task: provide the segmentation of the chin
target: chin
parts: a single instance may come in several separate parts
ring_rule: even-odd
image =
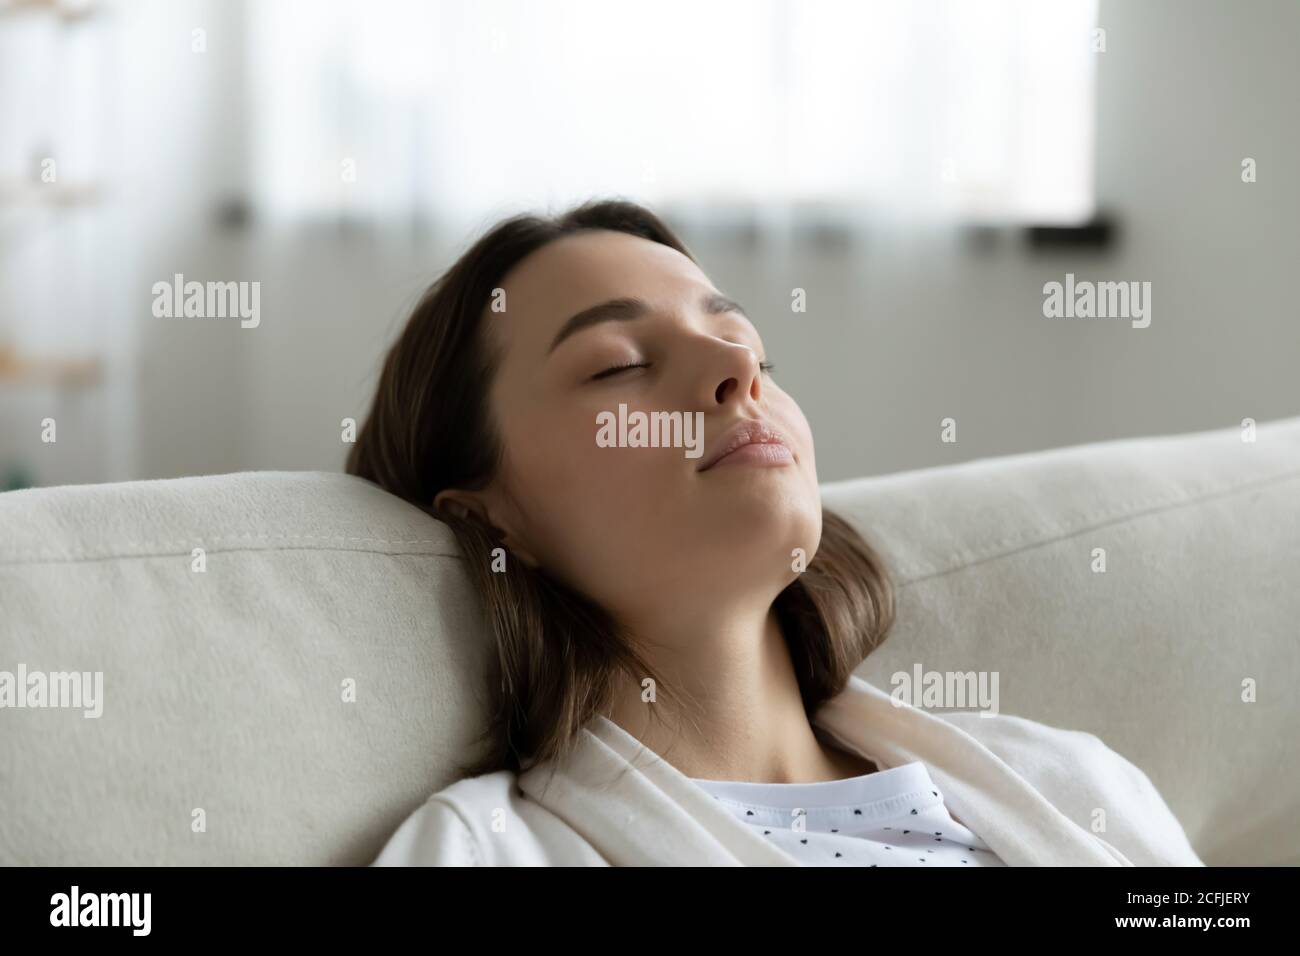
[[[793,576],[794,548],[803,549],[805,565],[811,562],[820,542],[822,523],[820,498],[785,490],[783,494],[760,493],[752,494],[737,493],[708,517],[695,525],[699,553],[709,557],[703,573],[716,581],[719,568],[735,569],[737,578],[752,581],[755,575],[771,574],[788,582]]]
[[[803,473],[790,469],[779,475],[770,473],[771,469],[735,469],[736,474],[728,475],[725,489],[719,484],[720,495],[714,505],[718,519],[735,520],[751,528],[755,521],[800,526],[805,532],[809,524],[819,531],[821,522],[820,488]]]

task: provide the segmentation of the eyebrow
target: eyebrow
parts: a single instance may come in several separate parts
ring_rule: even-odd
[[[634,297],[621,297],[604,302],[586,309],[570,317],[554,338],[548,350],[548,355],[556,349],[565,339],[582,330],[600,323],[610,321],[629,321],[645,316],[651,309],[644,300]],[[720,314],[728,312],[737,312],[748,317],[742,306],[724,295],[714,292],[706,292],[700,300],[700,305],[707,314]]]

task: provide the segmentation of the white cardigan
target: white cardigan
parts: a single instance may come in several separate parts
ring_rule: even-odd
[[[1008,866],[1202,866],[1180,825],[1146,775],[1091,734],[1060,729],[1010,715],[982,716],[977,712],[932,713],[897,703],[887,694],[854,675],[845,690],[814,713],[811,721],[844,747],[875,759],[882,769],[917,760],[924,762],[952,814],[979,836]],[[461,780],[436,793],[402,823],[372,865],[803,865],[716,803],[712,796],[614,722],[600,716],[587,723],[573,753],[519,774],[507,770]]]

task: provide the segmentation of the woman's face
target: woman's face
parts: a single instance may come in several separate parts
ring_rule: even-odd
[[[490,406],[504,449],[503,466],[483,500],[515,558],[530,561],[598,603],[629,628],[672,614],[687,621],[733,609],[737,601],[771,600],[796,577],[794,549],[802,549],[809,562],[820,543],[821,509],[811,433],[800,408],[759,365],[771,361],[753,324],[738,307],[725,301],[694,262],[670,247],[623,233],[603,230],[580,233],[552,242],[520,262],[503,281],[505,311],[486,310],[483,320],[501,360],[490,391]],[[702,420],[702,437],[689,430],[677,433],[695,447],[601,447],[599,417],[603,412],[616,423],[604,433],[617,439],[620,403],[631,421],[635,413],[676,412],[688,430]],[[743,419],[766,423],[785,443],[758,445],[705,468]],[[638,299],[644,308],[623,306],[617,317],[570,324],[570,318],[612,300]]]

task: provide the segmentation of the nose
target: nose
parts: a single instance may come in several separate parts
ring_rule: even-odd
[[[722,343],[708,370],[704,386],[708,391],[707,395],[701,396],[704,400],[702,407],[707,408],[725,407],[730,404],[759,403],[762,397],[762,378],[759,358],[751,347],[735,343]]]

